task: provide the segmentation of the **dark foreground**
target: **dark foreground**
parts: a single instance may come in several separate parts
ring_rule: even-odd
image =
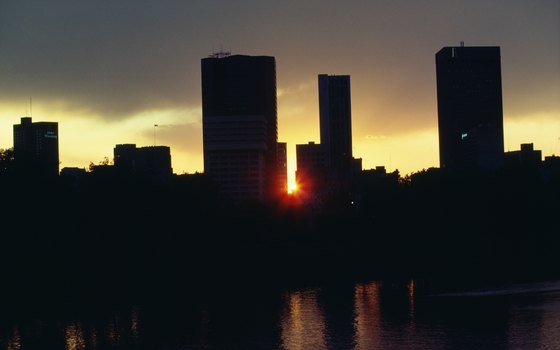
[[[334,200],[319,207],[303,205],[294,199],[267,205],[230,206],[219,199],[202,177],[179,177],[164,185],[126,179],[100,179],[79,185],[64,182],[0,181],[4,196],[1,206],[2,220],[0,271],[4,281],[0,301],[13,308],[53,305],[91,300],[140,300],[175,294],[202,295],[221,287],[256,286],[275,290],[335,283],[357,283],[361,281],[395,279],[439,280],[452,284],[459,280],[477,283],[498,283],[546,280],[560,277],[558,214],[560,193],[559,181],[529,173],[501,176],[447,176],[425,172],[405,181],[364,183],[355,201]]]

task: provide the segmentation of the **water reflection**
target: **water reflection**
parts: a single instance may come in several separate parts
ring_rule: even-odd
[[[327,349],[324,314],[319,305],[317,298],[318,290],[314,289],[305,291],[295,291],[288,295],[281,319],[281,331],[282,349],[288,350]]]
[[[119,319],[119,318],[116,314],[109,322],[106,334],[107,334],[107,340],[108,338],[110,346],[115,346],[119,345],[120,341]]]
[[[21,348],[21,340],[20,336],[19,331],[17,328],[13,328],[11,333],[9,337],[8,336],[7,346],[7,350],[20,350]]]
[[[55,350],[180,349],[262,349],[294,350],[313,349],[384,350],[388,349],[425,350],[452,349],[467,350],[560,349],[560,282],[497,288],[435,293],[421,281],[407,280],[349,284],[284,292],[256,290],[235,294],[223,289],[202,301],[196,298],[161,300],[137,306],[109,308],[99,312],[48,314],[43,317],[22,317],[12,321],[0,317],[0,350],[51,349]]]
[[[97,350],[97,342],[98,344],[97,337],[97,331],[95,327],[92,327],[89,331],[90,342],[91,346],[90,349],[93,350]]]
[[[560,295],[556,295],[553,302],[546,303],[542,303],[537,310],[533,310],[536,314],[541,316],[540,328],[535,331],[539,336],[541,344],[546,344],[549,349],[560,349],[560,308]]]
[[[134,341],[137,341],[139,338],[139,312],[137,308],[133,308],[131,314],[131,321],[130,330],[131,336]]]
[[[67,325],[65,329],[65,336],[66,350],[86,350],[86,345],[84,335],[84,333],[82,329],[82,325],[79,323],[72,323]]]
[[[415,281],[411,280],[399,282],[375,282],[356,285],[355,290],[355,350],[370,349],[408,349],[421,348],[427,341],[423,334],[416,332]],[[431,344],[426,349],[437,349],[436,344]]]
[[[409,314],[412,319],[414,316],[414,306],[415,286],[415,281],[413,280],[409,280],[408,284],[407,284],[409,300],[409,307],[410,311]]]
[[[355,322],[354,322],[356,333],[356,350],[375,350],[381,348],[381,336],[380,332],[381,324],[379,300],[379,293],[380,283],[371,283],[369,284],[358,284],[355,288]]]

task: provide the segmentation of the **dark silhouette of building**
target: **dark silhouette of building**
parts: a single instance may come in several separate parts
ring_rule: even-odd
[[[296,162],[297,166],[296,175],[296,182],[300,196],[304,196],[304,199],[311,200],[316,199],[325,195],[326,185],[326,167],[325,154],[322,144],[317,144],[313,142],[309,142],[308,144],[300,144],[296,145]]]
[[[80,188],[82,185],[87,173],[85,168],[73,167],[63,167],[60,171],[60,177],[63,183],[69,186],[74,189]]]
[[[201,59],[202,88],[204,172],[218,185],[224,196],[234,201],[260,201],[276,197],[283,190],[278,188],[277,171],[277,115],[275,58],[268,56],[231,55],[223,52]]]
[[[115,146],[114,151],[114,166],[116,171],[122,174],[137,175],[163,180],[170,178],[173,173],[171,162],[170,148],[166,146],[150,146],[137,148],[135,144],[120,144]]]
[[[552,155],[550,156],[545,156],[542,163],[543,177],[546,182],[553,182],[559,184],[560,182],[560,156]]]
[[[325,164],[328,170],[330,178],[329,185],[332,188],[343,187],[347,186],[352,172],[352,142],[350,76],[346,75],[331,75],[321,74],[318,76],[319,92],[320,132],[321,144],[325,153]]]
[[[514,151],[504,152],[504,164],[506,169],[511,169],[511,170],[523,168],[526,169],[536,169],[540,167],[542,163],[542,150],[534,150],[533,143],[526,143],[520,145],[520,150]]]
[[[37,122],[33,123],[31,117],[23,117],[20,124],[13,125],[14,155],[15,166],[18,173],[24,175],[44,177],[56,177],[59,173],[59,155],[58,132],[58,123],[54,122]]]
[[[277,150],[278,172],[278,187],[282,194],[287,193],[288,189],[288,185],[287,162],[287,143],[283,142],[279,142],[277,145]]]
[[[460,47],[443,47],[436,55],[437,95],[439,138],[440,162],[440,168],[455,169],[494,170],[500,168],[503,164],[503,119],[500,47],[465,47],[462,42]]]

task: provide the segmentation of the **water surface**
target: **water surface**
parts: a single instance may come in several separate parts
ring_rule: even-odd
[[[278,291],[257,287],[245,289],[229,284],[218,286],[207,294],[162,295],[134,304],[122,304],[99,305],[94,302],[68,305],[3,315],[0,325],[0,349],[39,349],[83,350],[104,349],[283,349],[287,350],[306,349],[436,349],[560,349],[560,282],[556,281],[471,288],[440,289],[429,283],[410,280],[406,281],[376,281]]]

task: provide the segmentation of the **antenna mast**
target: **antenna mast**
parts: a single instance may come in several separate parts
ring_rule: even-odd
[[[156,145],[156,127],[158,127],[158,124],[154,124],[154,148]]]

